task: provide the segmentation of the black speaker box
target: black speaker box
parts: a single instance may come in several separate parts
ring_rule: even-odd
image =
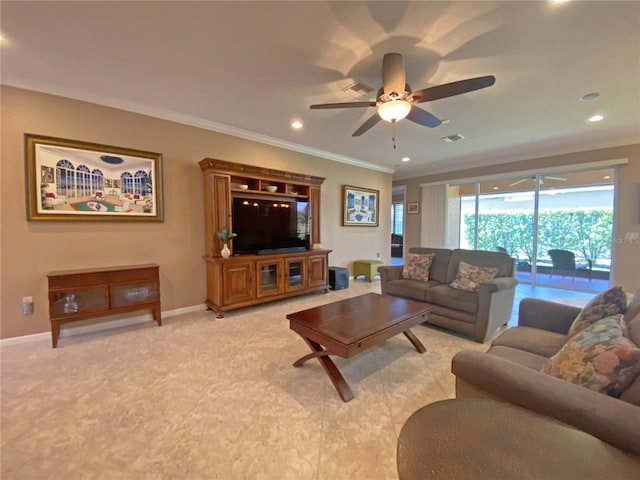
[[[349,276],[348,269],[343,267],[339,267],[331,266],[329,269],[329,282],[331,290],[338,290],[348,288],[349,284]]]

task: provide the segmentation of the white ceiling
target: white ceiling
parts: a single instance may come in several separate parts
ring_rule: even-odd
[[[555,5],[545,1],[473,2],[32,2],[4,0],[0,3],[1,81],[6,84],[109,105],[216,130],[330,158],[394,172],[394,179],[593,148],[640,142],[640,1],[576,1]],[[396,149],[392,148],[393,127],[382,121],[359,138],[350,135],[375,112],[374,108],[309,111],[309,104],[375,99],[375,93],[355,100],[340,90],[359,80],[379,89],[382,54],[396,51],[404,56],[408,82],[414,90],[462,79],[492,74],[497,78],[494,87],[420,105],[435,115],[451,122],[432,129],[404,120],[396,126]],[[459,132],[467,139],[447,145],[440,138]],[[601,97],[589,102],[579,101],[580,95],[598,91]],[[585,120],[594,113],[604,113],[606,120],[593,124]],[[304,129],[295,131],[288,125],[296,118],[304,122]],[[410,156],[411,162],[401,163],[402,156]]]

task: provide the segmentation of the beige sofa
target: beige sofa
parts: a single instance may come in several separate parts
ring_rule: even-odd
[[[640,455],[640,376],[626,389],[618,399],[546,374],[540,371],[547,359],[555,354],[568,341],[567,332],[581,308],[537,299],[525,298],[520,302],[518,326],[507,330],[496,339],[486,353],[464,350],[455,355],[452,362],[452,371],[456,376],[456,397],[490,398],[512,403],[557,419],[624,450]],[[640,346],[640,313],[633,313],[633,318],[625,318],[630,340]]]
[[[482,343],[494,333],[496,329],[506,324],[510,318],[513,306],[516,284],[514,259],[504,253],[458,249],[447,249],[415,247],[409,249],[409,253],[430,254],[435,255],[429,271],[429,281],[406,279],[402,277],[403,266],[379,266],[378,271],[381,278],[381,288],[382,294],[399,296],[426,302],[431,308],[429,323],[472,336],[478,342]],[[495,279],[481,284],[477,293],[456,289],[449,285],[455,280],[460,260],[479,267],[494,267],[499,269]]]

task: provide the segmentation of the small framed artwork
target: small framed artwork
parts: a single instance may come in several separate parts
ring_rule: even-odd
[[[140,221],[163,222],[162,170],[162,155],[158,153],[30,134],[25,134],[25,154],[27,185],[27,220],[83,221]]]
[[[379,196],[379,191],[360,187],[346,186],[343,187],[343,213],[342,226],[378,226]]]
[[[420,212],[420,204],[417,202],[413,203],[408,203],[407,206],[407,213],[410,214],[419,214]]]

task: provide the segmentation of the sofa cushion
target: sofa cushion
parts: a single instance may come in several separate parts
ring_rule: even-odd
[[[634,295],[629,301],[627,308],[624,313],[625,319],[628,323],[640,314],[640,290],[634,294]],[[640,344],[640,337],[636,338],[638,339],[632,337],[632,339],[637,345]]]
[[[535,354],[546,358],[547,359],[555,354],[564,346],[568,339],[566,335],[531,327],[519,326],[520,327],[510,328],[505,331],[492,342],[492,346],[502,346],[514,348]]]
[[[429,281],[426,282],[408,279],[392,280],[386,286],[386,294],[399,296],[422,301],[426,301],[426,291],[431,287],[438,284],[437,282]]]
[[[458,270],[455,280],[450,285],[452,288],[473,292],[479,291],[480,283],[485,282],[494,278],[498,272],[498,268],[486,267],[480,267],[461,261],[458,265]]]
[[[409,253],[403,266],[402,275],[403,279],[410,279],[424,281],[429,281],[429,271],[435,254],[421,254]]]
[[[627,308],[627,299],[626,294],[620,286],[615,286],[596,295],[582,310],[578,315],[569,329],[568,336],[572,337],[599,320],[617,314],[624,313]]]
[[[625,312],[624,317],[626,323],[628,334],[629,339],[636,345],[640,347],[640,312],[632,318],[628,317]]]
[[[452,288],[451,286],[447,285],[438,284],[426,290],[426,301],[435,304],[470,313],[475,313],[477,310],[478,296],[477,292],[471,292]]]
[[[534,353],[502,345],[493,345],[486,353],[494,355],[532,369],[538,371],[542,369],[548,359],[548,358]]]
[[[627,331],[623,316],[619,314],[599,320],[569,339],[559,352],[548,360],[542,370],[543,372],[565,380],[614,397],[619,397],[634,381],[640,373],[640,350],[626,335]]]

